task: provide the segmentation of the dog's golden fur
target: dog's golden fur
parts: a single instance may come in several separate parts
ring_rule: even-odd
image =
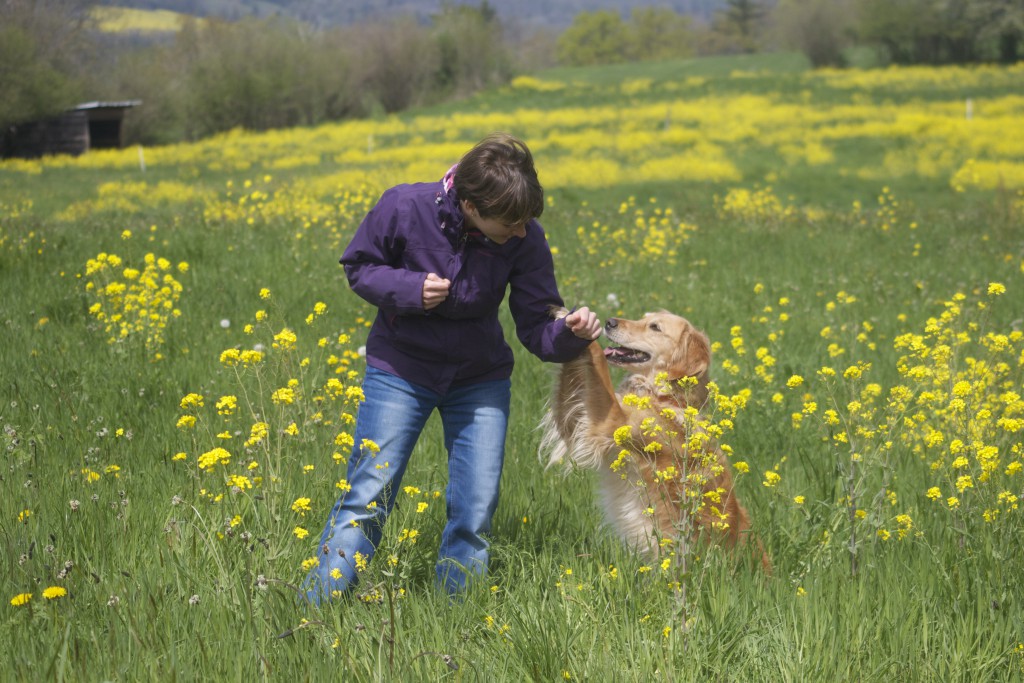
[[[600,471],[600,498],[607,521],[629,546],[648,555],[658,555],[661,539],[718,542],[732,549],[748,544],[749,515],[736,498],[728,462],[698,415],[706,400],[711,353],[708,337],[685,319],[664,311],[646,314],[641,320],[608,319],[604,329],[611,345],[606,352],[595,340],[578,358],[561,366],[550,408],[542,422],[541,456],[550,465],[567,460],[581,467]],[[609,362],[629,372],[616,393],[609,371]],[[770,571],[770,561],[756,540],[750,546],[757,561]],[[556,317],[565,316],[565,310],[552,311]]]

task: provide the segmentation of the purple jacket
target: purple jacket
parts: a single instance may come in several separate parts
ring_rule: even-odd
[[[514,355],[506,343],[498,318],[499,307],[510,285],[509,304],[518,338],[530,352],[547,362],[565,362],[576,357],[589,343],[549,317],[549,307],[564,305],[557,289],[551,253],[541,226],[535,219],[527,225],[526,235],[500,245],[463,229],[463,217],[454,188],[445,191],[442,182],[401,185],[387,190],[362,222],[340,260],[353,291],[379,309],[367,342],[367,364],[443,394],[452,386],[511,377]],[[448,299],[428,312],[423,310],[422,289],[428,271],[451,281]]]

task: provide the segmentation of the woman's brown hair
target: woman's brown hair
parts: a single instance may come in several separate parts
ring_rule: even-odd
[[[459,199],[471,202],[483,217],[499,220],[510,225],[521,224],[541,215],[544,208],[543,189],[538,179],[531,152],[522,141],[506,133],[493,133],[482,140],[463,156],[455,173],[454,184]]]

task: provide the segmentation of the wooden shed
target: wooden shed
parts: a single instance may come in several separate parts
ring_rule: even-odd
[[[139,100],[83,103],[53,118],[14,124],[0,134],[0,157],[34,158],[54,154],[80,155],[92,149],[123,147],[123,120],[127,110],[141,104]]]

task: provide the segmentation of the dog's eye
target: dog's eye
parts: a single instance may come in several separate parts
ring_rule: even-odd
[[[655,323],[650,323],[649,328],[650,329],[654,331],[659,332],[661,331],[661,328],[659,324]]]

